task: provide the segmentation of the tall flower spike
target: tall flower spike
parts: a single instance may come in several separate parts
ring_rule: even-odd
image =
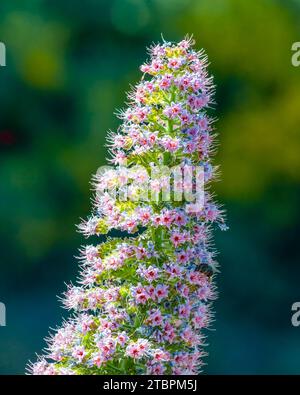
[[[76,313],[51,335],[45,354],[28,368],[32,374],[197,374],[201,371],[204,341],[203,329],[208,328],[211,320],[211,302],[215,297],[214,275],[216,270],[215,254],[210,245],[211,223],[217,223],[222,230],[226,229],[222,211],[210,195],[208,187],[215,174],[216,167],[211,164],[213,136],[212,120],[205,111],[213,102],[212,78],[207,74],[207,59],[203,51],[197,52],[191,48],[192,40],[188,38],[176,44],[167,42],[150,48],[151,57],[150,62],[141,66],[142,80],[129,95],[130,106],[118,115],[124,121],[116,133],[110,133],[108,138],[112,167],[97,173],[94,179],[95,194],[93,214],[78,227],[85,236],[106,234],[106,240],[96,246],[88,245],[80,249],[81,272],[77,287],[70,284],[64,296],[64,306]],[[195,189],[198,185],[191,173],[197,168],[203,169],[197,176],[204,184],[204,190],[195,192],[193,196],[204,195],[203,204],[192,204],[185,193],[173,194],[179,187]],[[159,166],[178,170],[179,178],[158,170]],[[122,238],[107,234],[112,230],[124,232]],[[157,177],[148,178],[154,168]],[[168,191],[168,183],[172,181],[172,186]]]

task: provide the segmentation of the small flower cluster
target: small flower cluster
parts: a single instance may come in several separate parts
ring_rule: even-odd
[[[192,40],[186,39],[176,44],[166,42],[151,48],[151,61],[141,66],[141,70],[144,74],[142,80],[129,95],[130,107],[118,114],[123,121],[116,133],[109,134],[108,140],[114,168],[94,177],[94,185],[96,192],[93,215],[79,225],[79,230],[87,237],[93,235],[106,235],[106,240],[98,245],[88,245],[81,248],[79,257],[81,270],[78,285],[69,285],[63,299],[64,307],[74,310],[74,316],[64,323],[49,339],[45,355],[31,365],[30,370],[33,374],[59,375],[72,374],[199,374],[202,365],[204,338],[202,330],[210,325],[211,318],[210,305],[215,296],[214,276],[216,265],[213,250],[210,245],[212,224],[217,223],[221,229],[226,230],[222,209],[213,201],[207,187],[216,173],[211,161],[214,137],[212,124],[213,120],[207,114],[207,108],[213,104],[213,91],[212,78],[207,73],[207,61],[203,51],[197,52],[191,48]],[[136,201],[120,199],[120,195],[112,196],[104,191],[109,187],[119,187],[119,193],[125,186],[138,197],[142,192],[142,186],[153,163],[168,166],[200,166],[204,167],[205,199],[202,210],[190,210],[188,201]],[[122,237],[113,237],[107,234],[113,229],[127,233]],[[151,188],[159,190],[165,179],[151,183]],[[142,170],[130,171],[135,165],[142,165],[146,172]]]

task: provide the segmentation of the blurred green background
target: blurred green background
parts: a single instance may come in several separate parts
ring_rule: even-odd
[[[216,313],[215,331],[210,332],[206,373],[232,374],[300,373],[300,329],[291,325],[291,304],[300,300],[300,254],[299,250],[300,210],[299,200],[300,184],[300,68],[291,65],[291,43],[300,40],[300,0],[294,0],[102,0],[2,0],[0,6],[0,41],[5,43],[7,51],[7,66],[0,69],[0,299],[7,307],[7,327],[0,327],[0,374],[23,374],[26,362],[42,349],[49,326],[54,327],[61,322],[62,310],[56,296],[65,290],[64,281],[75,279],[77,263],[73,257],[84,240],[76,231],[74,224],[90,213],[90,177],[105,160],[105,132],[119,125],[113,111],[122,106],[130,83],[136,83],[141,75],[138,68],[146,59],[145,47],[160,40],[161,32],[166,40],[181,40],[186,33],[193,34],[199,48],[204,47],[211,61],[210,70],[214,75],[217,86],[217,124],[220,145],[217,160],[222,169],[222,182],[215,185],[220,201],[226,205],[230,232],[215,232],[222,272],[218,279],[220,296],[215,305]]]

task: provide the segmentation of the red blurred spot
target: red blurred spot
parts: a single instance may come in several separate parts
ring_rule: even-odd
[[[0,144],[5,145],[11,145],[15,143],[16,142],[16,138],[13,132],[12,132],[8,130],[3,130],[5,131],[0,131]]]

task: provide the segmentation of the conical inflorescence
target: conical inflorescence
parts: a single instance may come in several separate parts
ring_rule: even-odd
[[[111,166],[99,170],[93,180],[95,191],[93,214],[78,227],[86,236],[103,235],[104,241],[96,245],[87,245],[80,249],[81,272],[77,285],[68,287],[63,299],[65,307],[75,313],[49,337],[45,354],[28,368],[32,374],[174,374],[198,374],[201,370],[205,344],[203,330],[211,324],[211,303],[215,296],[214,276],[216,265],[210,235],[213,222],[226,229],[221,208],[214,202],[209,189],[210,181],[214,178],[217,168],[210,163],[213,155],[213,119],[209,117],[206,110],[213,104],[213,79],[207,74],[207,60],[203,51],[198,52],[192,49],[192,40],[188,38],[176,44],[165,42],[150,48],[151,61],[141,66],[144,76],[129,95],[129,107],[118,115],[124,121],[115,133],[109,133],[108,140],[112,155]]]

